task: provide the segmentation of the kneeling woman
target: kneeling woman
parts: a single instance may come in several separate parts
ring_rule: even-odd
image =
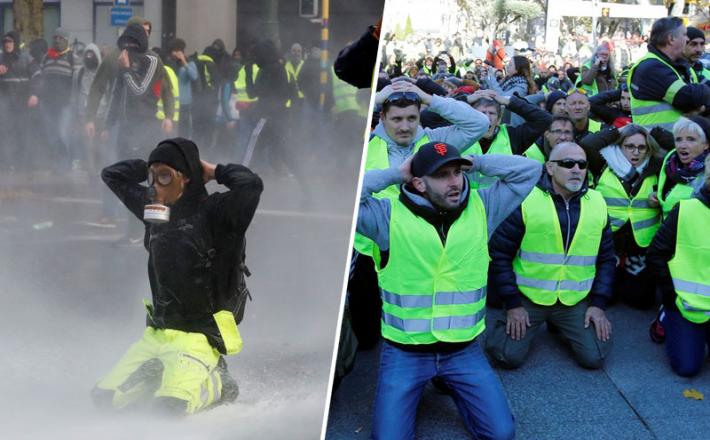
[[[661,223],[661,213],[658,201],[652,197],[658,181],[657,177],[662,164],[662,156],[656,140],[642,126],[631,124],[619,129],[613,128],[588,135],[580,142],[587,155],[590,170],[595,177],[596,185],[595,189],[603,195],[607,205],[614,239],[615,251],[618,263],[613,296],[636,308],[647,308],[652,306],[654,302],[655,287],[647,269],[645,261],[646,251]]]
[[[666,351],[673,371],[680,376],[690,377],[698,374],[705,360],[705,348],[710,340],[710,272],[707,268],[710,257],[710,236],[707,232],[707,226],[710,222],[710,157],[705,162],[704,183],[701,188],[695,191],[692,198],[681,201],[671,210],[649,248],[648,261],[650,268],[656,276],[663,295],[665,310],[664,326]]]

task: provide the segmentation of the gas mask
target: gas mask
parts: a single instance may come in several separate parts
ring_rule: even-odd
[[[148,178],[149,189],[148,190],[148,198],[153,202],[145,206],[144,211],[144,220],[151,223],[167,223],[170,219],[170,209],[169,205],[173,204],[181,197],[184,190],[184,185],[182,180],[177,178],[183,174],[167,166],[161,166],[156,169],[152,167],[149,171]]]

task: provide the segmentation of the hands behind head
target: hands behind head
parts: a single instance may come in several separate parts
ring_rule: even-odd
[[[400,166],[399,169],[404,183],[408,183],[412,180],[413,176],[411,169],[411,167],[414,155],[410,155]]]
[[[392,93],[399,92],[413,92],[417,94],[423,104],[430,104],[431,100],[431,95],[427,94],[414,84],[412,80],[408,79],[409,80],[402,80],[394,81],[389,85],[385,87],[379,92],[376,94],[375,101],[375,105],[381,105]]]

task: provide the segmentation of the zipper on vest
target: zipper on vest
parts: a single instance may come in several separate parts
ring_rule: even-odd
[[[565,204],[566,213],[567,219],[567,224],[565,244],[563,251],[564,253],[564,264],[568,263],[567,262],[570,241],[571,219],[569,209],[569,204],[568,200],[562,197]],[[557,280],[557,290],[559,290],[561,281]]]

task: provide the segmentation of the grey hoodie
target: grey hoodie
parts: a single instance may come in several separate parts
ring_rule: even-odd
[[[518,207],[533,188],[541,176],[542,166],[539,162],[520,156],[498,155],[476,155],[468,157],[473,161],[472,171],[499,178],[491,187],[478,191],[486,211],[489,238],[500,223]],[[364,176],[357,220],[357,232],[373,240],[381,250],[389,250],[389,227],[391,211],[391,201],[387,199],[376,199],[372,195],[391,185],[404,183],[398,167],[387,169],[366,171]],[[433,207],[426,198],[404,191],[406,196],[419,205]],[[461,200],[468,196],[469,186],[467,185],[462,193]]]
[[[417,132],[410,145],[404,147],[397,144],[388,136],[381,121],[374,130],[373,134],[387,142],[389,165],[395,168],[402,164],[412,153],[414,145],[426,134],[431,142],[442,141],[454,146],[462,151],[482,137],[487,131],[489,127],[489,121],[487,117],[464,102],[434,95],[428,108],[453,124],[449,126],[432,129],[419,126]]]
[[[96,44],[91,43],[86,46],[85,51],[90,51],[94,53],[97,59],[97,67],[92,71],[82,64],[82,66],[75,77],[75,85],[74,90],[76,94],[75,98],[76,108],[78,112],[82,117],[86,115],[86,110],[89,92],[94,79],[98,70],[98,67],[101,63],[101,55],[100,50]],[[100,105],[98,112],[102,116],[105,112],[105,100],[101,100],[103,105]]]

